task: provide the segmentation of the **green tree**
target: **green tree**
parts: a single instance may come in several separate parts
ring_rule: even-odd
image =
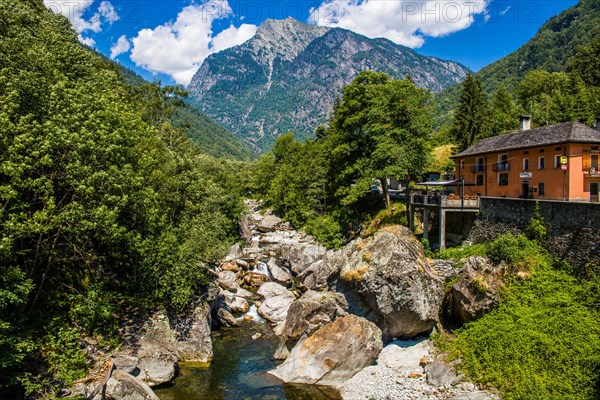
[[[498,89],[494,93],[491,103],[490,134],[492,135],[496,135],[517,130],[519,127],[518,114],[519,116],[519,110],[511,94],[504,85],[500,85]]]
[[[457,146],[457,151],[462,151],[471,146],[479,139],[489,136],[489,105],[480,80],[474,75],[469,72],[462,84],[459,103],[455,113],[453,124],[450,133],[454,140]]]

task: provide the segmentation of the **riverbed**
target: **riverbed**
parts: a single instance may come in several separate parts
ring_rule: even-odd
[[[314,399],[318,400],[341,399],[335,391],[310,385],[297,386],[285,384],[265,372],[277,366],[277,362],[272,357],[278,345],[278,339],[274,334],[270,324],[256,317],[251,322],[241,319],[239,327],[217,329],[212,333],[214,358],[209,368],[181,368],[178,376],[170,386],[154,389],[161,400],[248,400],[252,399],[271,400],[282,399],[295,400]],[[259,332],[262,336],[254,341],[251,337]]]

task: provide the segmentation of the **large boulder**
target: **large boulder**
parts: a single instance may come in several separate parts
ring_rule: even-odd
[[[176,366],[179,360],[178,349],[178,344],[174,333],[170,326],[167,314],[163,311],[159,311],[152,316],[144,325],[142,329],[142,334],[138,342],[139,346],[137,352],[139,375],[137,377],[150,386],[156,386],[170,381],[175,377],[176,371]]]
[[[325,257],[327,252],[326,248],[320,245],[307,243],[291,242],[286,242],[281,244],[281,257],[289,263],[291,271],[296,274],[300,274],[313,263]]]
[[[331,279],[337,276],[342,265],[340,261],[341,256],[341,252],[329,252],[324,259],[320,259],[311,264],[298,275],[298,279],[300,279],[306,288],[314,290],[317,289],[321,289],[327,287]]]
[[[446,321],[452,324],[461,325],[467,322],[473,321],[479,318],[492,309],[497,303],[499,299],[499,291],[503,285],[501,277],[505,269],[505,265],[495,266],[487,257],[474,257],[468,258],[458,275],[458,279],[448,292],[445,299],[445,317]]]
[[[374,361],[382,349],[381,331],[376,325],[363,318],[353,315],[347,315],[321,327],[311,336],[296,346],[285,361],[269,373],[288,383],[316,384],[332,386],[337,386]]]
[[[295,296],[283,286],[274,282],[267,282],[260,286],[257,294],[265,298],[258,309],[258,313],[264,318],[272,322],[279,323],[285,321],[289,307],[295,299]]]
[[[225,306],[227,307],[228,311],[236,313],[243,313],[247,312],[249,308],[249,304],[247,300],[243,297],[233,293],[225,290],[222,290],[219,295],[218,301],[222,301]],[[238,289],[239,292],[244,289]]]
[[[98,396],[97,399],[116,400],[159,400],[150,387],[141,380],[121,370],[115,370],[106,384],[106,388],[103,396]]]
[[[276,226],[282,222],[283,221],[279,218],[273,215],[266,215],[258,224],[257,229],[261,232],[269,232],[274,231]]]
[[[333,321],[338,317],[347,315],[348,305],[344,297],[340,293],[326,292],[318,292],[309,290],[291,304],[288,310],[283,333],[287,339],[297,340],[304,336],[309,336],[322,326]]]
[[[408,228],[400,226],[384,227],[371,238],[354,240],[342,250],[340,276],[337,285],[337,290],[345,294],[350,306],[350,312],[364,317],[376,323],[382,330],[386,341],[396,338],[408,339],[431,330],[438,321],[439,310],[443,299],[443,281],[430,267],[420,243]]]
[[[292,276],[284,270],[271,258],[268,262],[267,265],[268,268],[274,281],[281,284],[285,286],[291,286],[293,282]]]
[[[193,312],[183,321],[182,329],[178,330],[177,344],[181,361],[192,363],[207,363],[211,361],[213,357],[213,353],[211,337],[211,312],[208,304],[204,303],[194,308]]]

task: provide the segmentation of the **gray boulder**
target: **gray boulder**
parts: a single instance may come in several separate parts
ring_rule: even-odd
[[[453,365],[446,363],[442,357],[438,356],[430,363],[425,368],[427,379],[427,383],[432,386],[439,387],[449,387],[461,381],[462,377],[457,374]]]
[[[281,257],[289,262],[291,271],[297,275],[300,274],[312,264],[326,256],[327,252],[326,248],[320,245],[294,242],[281,243]]]
[[[382,329],[384,337],[387,341],[393,338],[408,339],[431,330],[438,321],[438,317],[444,294],[443,289],[443,280],[431,269],[425,256],[421,245],[409,229],[402,226],[390,226],[382,229],[371,238],[354,240],[342,250],[340,276],[336,290],[344,294],[350,306],[350,312],[364,317],[374,322]]]
[[[126,355],[115,355],[111,358],[114,364],[114,369],[121,370],[129,374],[134,374],[137,367],[138,361],[139,361],[137,357],[130,356]]]
[[[142,329],[142,334],[138,341],[139,345],[137,352],[139,375],[137,377],[150,386],[156,386],[170,381],[175,377],[176,371],[176,365],[179,360],[178,351],[178,346],[175,335],[170,326],[167,314],[163,311],[159,311],[152,316],[144,325]]]
[[[237,292],[235,294],[225,290],[222,290],[219,295],[223,300],[224,305],[228,308],[229,311],[236,313],[243,313],[247,312],[249,308],[249,304],[247,300],[241,296],[237,296]],[[244,289],[238,289],[239,291]]]
[[[337,386],[374,361],[382,349],[381,331],[376,325],[363,318],[353,315],[347,315],[321,327],[310,337],[297,345],[283,363],[269,373],[287,383],[317,384],[331,386]]]
[[[237,276],[235,272],[231,271],[218,271],[218,283],[223,289],[228,290],[234,292],[239,288],[237,281]]]
[[[285,286],[291,286],[293,282],[292,276],[276,264],[272,258],[268,261],[267,266],[274,281],[281,284]]]
[[[257,293],[264,298],[264,300],[258,309],[258,313],[264,318],[272,322],[279,323],[285,321],[289,307],[295,299],[294,295],[284,287],[277,283],[273,282],[268,282],[261,285]]]
[[[258,224],[257,229],[261,232],[269,232],[274,231],[276,226],[282,222],[283,221],[279,218],[273,215],[266,215]]]
[[[219,325],[227,327],[234,327],[239,326],[239,324],[235,317],[228,311],[222,307],[218,307],[214,313],[215,318],[215,322]]]
[[[97,396],[98,400],[101,397],[107,400],[159,400],[150,387],[141,380],[121,370],[114,370],[108,382],[107,380],[104,396]]]
[[[494,266],[490,260],[484,257],[469,257],[465,263],[464,267],[459,272],[457,281],[448,292],[445,299],[445,308],[446,319],[450,322],[459,325],[478,319],[493,308],[497,303],[499,299],[499,291],[503,286],[501,276],[505,269],[504,265],[498,266]]]
[[[190,363],[207,363],[211,361],[213,357],[213,353],[211,337],[211,314],[209,304],[203,303],[195,308],[191,314],[184,323],[184,329],[178,332],[177,342],[179,354],[182,361]]]
[[[336,318],[347,315],[348,305],[344,297],[340,293],[326,292],[318,292],[309,290],[291,304],[288,311],[283,333],[287,339],[298,340],[303,336],[307,337],[311,335],[322,326],[335,320]]]
[[[342,254],[339,252],[332,253],[327,255],[326,258],[318,260],[313,263],[298,275],[298,279],[300,279],[306,288],[314,290],[324,288],[328,286],[329,281],[339,273],[341,266],[340,258]]]

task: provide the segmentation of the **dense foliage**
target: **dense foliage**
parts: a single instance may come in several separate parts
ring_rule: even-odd
[[[440,341],[442,348],[454,358],[462,359],[460,369],[477,383],[498,388],[505,399],[597,399],[600,373],[600,313],[587,300],[591,292],[584,282],[578,281],[563,270],[564,264],[552,259],[542,247],[524,237],[507,234],[488,244],[467,249],[469,254],[487,255],[495,262],[506,262],[511,269],[506,278],[499,305],[490,313],[454,332],[454,336],[447,336]],[[455,250],[450,252],[454,257],[461,253]]]
[[[176,88],[161,88],[149,84],[133,89],[125,84],[113,66],[80,45],[66,18],[52,14],[37,0],[0,0],[0,227],[0,391],[15,399],[23,395],[23,387],[30,395],[44,393],[83,375],[88,365],[78,346],[81,335],[96,335],[105,343],[114,333],[116,308],[129,305],[134,298],[148,305],[159,302],[174,309],[186,305],[206,282],[206,265],[223,255],[241,209],[240,186],[231,171],[238,167],[203,155],[169,122],[174,109],[172,99],[182,93]]]
[[[256,175],[256,189],[268,203],[279,211],[298,228],[305,226],[308,230],[333,247],[340,245],[342,235],[351,236],[359,231],[360,224],[385,206],[391,206],[386,194],[387,189],[386,178],[393,176],[405,181],[419,178],[424,173],[428,162],[429,144],[432,108],[428,91],[416,87],[411,80],[395,80],[382,73],[364,71],[343,90],[343,97],[336,105],[329,126],[317,129],[315,140],[303,143],[295,142],[291,133],[278,139],[272,152],[264,156],[258,163]],[[371,191],[371,186],[379,182],[384,191],[384,202]]]

